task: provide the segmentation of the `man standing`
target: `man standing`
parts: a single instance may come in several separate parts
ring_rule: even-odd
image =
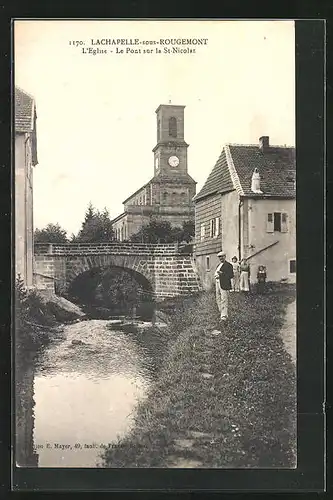
[[[222,251],[217,254],[220,261],[215,273],[216,285],[216,299],[217,303],[220,313],[221,317],[221,321],[227,320],[228,316],[228,298],[229,292],[232,287],[231,284],[231,280],[234,276],[233,271],[233,267],[230,263],[226,261],[226,253]]]

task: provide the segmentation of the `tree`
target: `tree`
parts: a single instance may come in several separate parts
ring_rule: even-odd
[[[70,238],[70,243],[77,243],[78,241],[78,236],[73,233],[72,234]]]
[[[86,223],[87,223],[93,219],[95,215],[95,209],[92,204],[93,203],[89,202],[85,215],[84,225]]]
[[[150,220],[149,224],[145,225],[135,234],[130,237],[130,241],[134,242],[155,243],[168,243],[174,241],[174,231],[171,225],[168,221],[162,221]]]
[[[110,219],[109,212],[106,207],[102,212],[95,209],[91,203],[89,203],[81,229],[76,237],[72,237],[72,242],[85,242],[89,243],[100,242],[106,242],[112,240],[113,238],[112,220]]]
[[[134,242],[155,243],[169,243],[186,241],[188,244],[192,239],[194,235],[194,222],[190,221],[185,221],[181,227],[172,227],[168,221],[162,221],[152,220],[146,225],[142,226],[141,230],[130,237],[130,241]]]
[[[58,223],[56,224],[49,223],[45,228],[41,230],[37,228],[34,233],[34,241],[37,243],[67,243],[68,241],[67,234],[66,230],[62,229]]]
[[[102,305],[114,311],[123,312],[129,312],[134,306],[138,306],[141,302],[144,295],[144,287],[139,283],[126,271],[121,269],[117,270],[113,269],[108,269],[102,272],[100,281],[95,290],[95,295]]]
[[[194,221],[190,220],[183,222],[182,229],[179,235],[178,234],[179,240],[177,241],[185,241],[186,243],[190,243],[194,237],[195,235],[195,225]]]

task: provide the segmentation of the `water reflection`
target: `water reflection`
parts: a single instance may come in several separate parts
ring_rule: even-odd
[[[149,384],[148,371],[143,362],[143,352],[125,333],[110,331],[107,327],[108,322],[103,320],[91,320],[65,327],[66,338],[45,351],[37,367],[34,382],[35,406],[35,419],[34,442],[39,458],[39,467],[96,467],[103,446],[115,441],[128,432],[133,424],[136,404],[146,395]]]

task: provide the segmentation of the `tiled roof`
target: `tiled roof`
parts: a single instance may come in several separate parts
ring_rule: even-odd
[[[199,192],[194,198],[195,201],[218,192],[227,192],[233,190],[234,188],[229,172],[228,168],[226,155],[224,149],[223,149],[221,154],[215,165],[202,188]]]
[[[16,87],[15,90],[15,132],[31,132],[34,126],[35,112],[35,103],[33,97],[28,94],[20,89]]]
[[[260,175],[260,188],[263,194],[261,195],[282,196],[295,196],[295,184],[294,182],[296,173],[295,154],[295,148],[290,147],[274,146],[274,145],[267,147],[264,152],[256,145],[235,145],[229,144],[230,153],[244,193],[244,195],[251,195],[255,194],[251,191],[251,180],[254,169],[257,168]]]
[[[240,182],[240,186],[245,196],[269,196],[294,197],[296,193],[295,188],[296,169],[295,158],[295,148],[291,147],[273,146],[268,146],[263,152],[258,145],[242,145],[228,144],[230,155]],[[236,188],[232,181],[225,151],[224,147],[218,160],[199,193],[194,198],[195,201],[218,192],[223,193],[227,192]],[[260,176],[260,187],[262,194],[256,194],[251,191],[251,185],[252,175],[255,168],[258,169]]]

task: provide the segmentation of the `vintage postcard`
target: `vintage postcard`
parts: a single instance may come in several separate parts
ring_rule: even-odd
[[[295,127],[295,23],[291,20],[216,20],[27,20],[14,20],[15,244],[16,295],[15,322],[15,459],[17,467],[96,468],[291,469],[297,468],[296,423],[296,182]]]

